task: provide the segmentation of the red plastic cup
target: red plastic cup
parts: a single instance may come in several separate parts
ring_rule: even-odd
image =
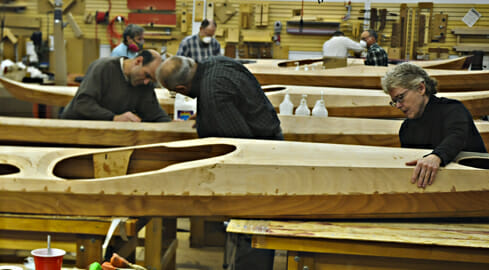
[[[61,270],[62,265],[63,257],[66,253],[65,251],[61,249],[51,248],[49,253],[47,248],[32,250],[31,253],[34,257],[35,269],[38,270]]]

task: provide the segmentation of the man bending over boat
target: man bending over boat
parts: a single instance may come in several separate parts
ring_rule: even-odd
[[[465,106],[459,101],[435,96],[436,92],[437,81],[429,76],[423,68],[410,63],[404,63],[397,66],[391,71],[386,74],[382,80],[382,87],[392,98],[391,105],[401,110],[408,118],[402,123],[399,133],[401,147],[414,148],[426,148],[434,150],[417,160],[407,162],[406,165],[416,166],[412,175],[411,182],[422,188],[432,184],[440,166],[444,166],[452,161],[460,151],[481,152],[487,152],[481,136],[474,124],[472,116]]]
[[[230,58],[222,56],[214,56],[201,61],[195,61],[191,58],[183,56],[172,56],[163,62],[156,72],[157,79],[163,87],[197,99],[197,111],[196,120],[198,137],[222,137],[283,140],[280,122],[274,109],[257,80],[246,67]],[[274,250],[251,249],[251,237],[244,235],[239,235],[237,240],[236,261],[234,265],[236,269],[271,269],[273,265]]]
[[[131,122],[167,122],[172,120],[167,113],[162,109],[158,101],[154,90],[155,72],[162,60],[159,54],[153,50],[143,50],[134,59],[128,59],[124,57],[108,57],[99,59],[93,62],[88,69],[85,76],[75,96],[66,107],[61,115],[63,119],[122,121]]]
[[[212,57],[197,63],[191,58],[183,56],[172,56],[163,62],[156,72],[157,79],[161,85],[169,89],[193,98],[197,97],[197,109],[196,124],[199,137],[222,137],[268,139],[283,139],[279,121],[276,112],[253,74],[245,67],[233,59],[223,56]]]

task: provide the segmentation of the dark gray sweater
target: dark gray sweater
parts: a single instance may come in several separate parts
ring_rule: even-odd
[[[112,121],[114,116],[130,111],[139,116],[143,122],[166,122],[171,120],[167,113],[162,109],[156,97],[153,84],[143,85],[134,87],[125,79],[121,68],[120,57],[107,57],[96,60],[90,65],[80,86],[75,96],[65,108],[60,118],[68,119],[83,120],[105,120]]]

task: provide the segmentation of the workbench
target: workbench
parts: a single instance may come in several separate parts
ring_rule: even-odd
[[[242,220],[232,219],[227,228],[227,232],[252,235],[252,247],[266,249],[283,250],[287,251],[287,269],[410,269],[489,269],[489,223],[448,223],[372,222],[321,222]]]

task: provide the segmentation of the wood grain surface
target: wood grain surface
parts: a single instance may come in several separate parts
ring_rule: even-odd
[[[45,148],[5,146],[0,149],[0,159],[4,165],[14,166],[21,171],[3,170],[0,179],[0,212],[59,214],[68,215],[107,215],[224,216],[323,217],[439,217],[488,216],[489,171],[461,165],[454,162],[441,169],[434,184],[423,190],[408,182],[413,168],[405,165],[406,161],[417,159],[430,150],[329,144],[209,138],[158,144],[109,149]],[[94,178],[93,155],[120,151],[129,149],[133,151],[126,175],[113,177]],[[475,157],[487,165],[487,154],[462,153],[461,159]]]

